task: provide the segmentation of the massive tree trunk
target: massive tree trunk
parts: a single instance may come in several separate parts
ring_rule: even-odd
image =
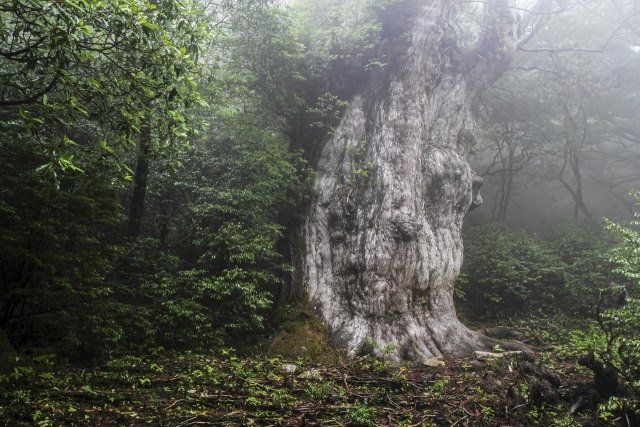
[[[479,199],[476,179],[465,158],[473,142],[474,122],[470,106],[477,93],[497,79],[510,63],[516,41],[515,18],[507,0],[496,0],[485,9],[486,30],[475,49],[465,54],[457,47],[453,19],[461,2],[450,0],[424,0],[419,2],[412,27],[406,62],[382,87],[373,84],[352,99],[336,131],[321,152],[310,210],[305,227],[305,281],[309,303],[326,323],[334,343],[346,348],[353,354],[369,340],[385,345],[395,345],[395,359],[421,359],[435,356],[466,354],[487,344],[487,339],[463,326],[456,317],[453,299],[453,286],[462,261],[461,227],[464,215]]]

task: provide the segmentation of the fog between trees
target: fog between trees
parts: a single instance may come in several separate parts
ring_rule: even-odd
[[[637,73],[639,60],[637,3],[633,2],[580,2],[556,7],[568,10],[549,16],[531,41],[522,45],[510,69],[494,87],[483,95],[480,105],[481,128],[479,142],[471,161],[474,168],[487,178],[485,190],[486,208],[470,217],[470,221],[499,221],[522,227],[537,227],[572,217],[598,219],[603,216],[628,218],[633,209],[633,199],[628,194],[637,187],[638,87]]]

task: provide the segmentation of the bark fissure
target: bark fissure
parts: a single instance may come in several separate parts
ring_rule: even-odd
[[[383,96],[379,91],[367,90],[353,98],[334,134],[322,150],[308,218],[304,230],[306,243],[305,274],[309,302],[326,324],[335,343],[345,347],[353,354],[368,340],[396,346],[395,358],[417,359],[450,354],[463,354],[484,346],[484,337],[468,329],[458,321],[453,303],[453,285],[462,261],[461,227],[465,213],[479,201],[478,180],[465,159],[473,141],[474,119],[469,108],[478,91],[498,77],[508,64],[515,46],[515,20],[506,0],[498,0],[487,11],[493,23],[489,34],[485,34],[464,67],[455,65],[455,33],[450,22],[459,5],[457,1],[433,0],[423,2],[416,14],[405,68],[390,78]]]

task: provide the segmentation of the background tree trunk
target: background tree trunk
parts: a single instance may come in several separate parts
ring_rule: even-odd
[[[7,336],[3,329],[0,328],[0,372],[8,371],[10,367],[12,367],[15,361],[17,354],[15,350],[11,345]]]
[[[487,339],[463,326],[456,317],[453,299],[453,285],[462,262],[461,230],[463,218],[477,197],[473,184],[474,175],[465,158],[473,142],[474,120],[469,108],[477,93],[497,79],[510,63],[516,42],[515,18],[507,0],[497,0],[485,8],[489,28],[473,51],[465,55],[459,53],[452,22],[460,2],[448,0],[421,1],[411,31],[412,36],[405,66],[384,85],[371,84],[369,88],[353,98],[338,128],[321,152],[310,210],[305,227],[306,254],[304,270],[309,302],[328,326],[333,341],[353,354],[370,339],[383,345],[394,344],[396,359],[418,359],[449,354],[466,354],[487,344]]]
[[[138,146],[138,151],[134,181],[134,185],[130,201],[129,214],[127,232],[127,237],[134,239],[139,236],[142,220],[144,213],[146,192],[150,166],[149,156],[149,152],[151,144],[151,129],[146,121],[141,128]]]

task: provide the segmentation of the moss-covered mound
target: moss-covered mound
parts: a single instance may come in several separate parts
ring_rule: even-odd
[[[337,361],[340,352],[330,345],[326,327],[314,314],[303,308],[298,308],[291,311],[286,317],[279,329],[269,341],[267,345],[266,354],[269,356],[280,356],[287,359],[296,360],[300,358],[309,361],[324,363],[331,363]]]

